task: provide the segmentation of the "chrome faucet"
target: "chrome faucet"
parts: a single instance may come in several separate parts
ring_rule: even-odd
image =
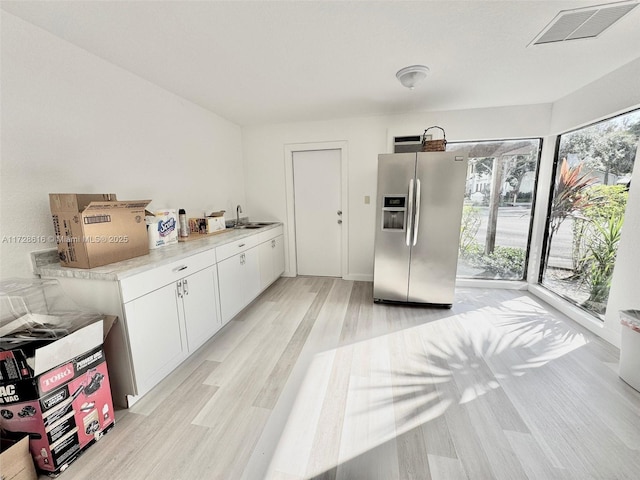
[[[240,222],[240,213],[244,212],[243,211],[241,205],[238,204],[236,210],[237,215],[235,227],[239,226]]]

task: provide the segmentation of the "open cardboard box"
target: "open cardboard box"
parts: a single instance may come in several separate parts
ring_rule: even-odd
[[[0,478],[3,480],[37,480],[37,475],[35,469],[33,460],[29,450],[29,438],[27,434],[16,440],[9,438],[4,432],[0,432]]]
[[[117,201],[115,194],[50,194],[50,205],[60,260],[63,267],[92,268],[147,254],[149,253],[149,244],[145,219],[145,208],[151,200]]]
[[[55,476],[65,469],[84,451],[113,427],[115,419],[106,361],[102,345],[105,337],[117,318],[113,316],[99,316],[98,320],[74,331],[65,336],[33,350],[33,356],[28,358],[24,347],[0,352],[0,368],[2,372],[0,383],[0,423],[3,429],[15,433],[23,433],[29,436],[30,451],[38,469]]]

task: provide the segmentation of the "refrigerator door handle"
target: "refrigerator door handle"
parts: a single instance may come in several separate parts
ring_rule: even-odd
[[[413,225],[413,245],[414,247],[417,243],[418,232],[420,211],[421,195],[421,184],[419,179],[416,179],[416,186],[415,215],[415,219]]]
[[[413,220],[414,198],[414,181],[415,180],[411,179],[409,185],[409,205],[408,214],[406,222],[407,227],[406,230],[406,245],[411,247],[411,237]]]

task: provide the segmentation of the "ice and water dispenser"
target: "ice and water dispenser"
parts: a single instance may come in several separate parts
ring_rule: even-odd
[[[406,231],[407,213],[407,195],[384,195],[382,205],[382,230],[393,231]]]

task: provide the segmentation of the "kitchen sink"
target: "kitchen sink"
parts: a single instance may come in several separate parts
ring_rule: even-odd
[[[275,224],[276,222],[249,222],[247,223],[238,225],[233,228],[242,229],[256,229]]]

